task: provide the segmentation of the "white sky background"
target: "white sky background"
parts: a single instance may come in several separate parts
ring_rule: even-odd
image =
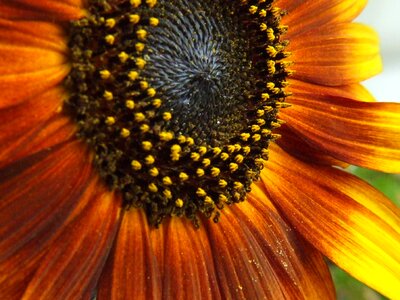
[[[400,0],[369,0],[367,7],[356,21],[370,25],[379,32],[381,43],[381,51],[383,58],[384,69],[382,73],[375,77],[364,82],[364,84],[373,94],[379,101],[393,101],[400,102]]]

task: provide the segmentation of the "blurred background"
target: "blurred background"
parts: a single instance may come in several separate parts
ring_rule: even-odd
[[[355,21],[368,24],[378,31],[381,41],[381,50],[383,58],[384,69],[383,73],[371,79],[367,80],[364,84],[373,94],[380,101],[393,101],[400,102],[400,4],[400,0],[370,0],[365,10]],[[337,289],[337,295],[339,300],[380,300],[385,298],[351,277],[332,264],[331,270]],[[352,167],[349,171],[364,179],[387,195],[390,199],[400,207],[400,174],[395,175],[380,173],[360,168]]]
[[[367,7],[363,12],[355,21],[370,25],[378,32],[381,42],[381,52],[383,57],[384,71],[379,75],[366,81],[365,85],[372,91],[376,98],[382,101],[395,101],[400,102],[400,16],[400,0],[369,0]]]

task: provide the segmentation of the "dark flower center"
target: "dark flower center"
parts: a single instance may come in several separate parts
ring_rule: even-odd
[[[197,225],[199,216],[211,217],[217,222],[222,206],[244,200],[252,182],[257,179],[267,157],[269,142],[277,137],[270,131],[279,125],[276,115],[286,96],[284,90],[287,73],[283,60],[287,55],[280,37],[286,29],[279,24],[283,12],[272,6],[272,1],[190,0],[108,0],[93,0],[88,3],[88,17],[72,23],[70,33],[72,70],[65,83],[71,95],[65,104],[66,110],[78,124],[80,137],[88,142],[94,153],[94,164],[108,185],[122,194],[127,207],[139,207],[145,210],[151,224],[158,225],[165,217],[174,215],[187,217]]]

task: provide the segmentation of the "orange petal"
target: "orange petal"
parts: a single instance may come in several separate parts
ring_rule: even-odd
[[[309,144],[297,134],[293,131],[285,124],[277,130],[277,133],[281,135],[282,137],[276,141],[279,146],[292,155],[304,161],[311,163],[323,165],[334,166],[339,166],[345,168],[350,165],[342,161],[338,160],[327,154],[322,150],[314,145]]]
[[[378,38],[375,32],[368,27],[360,24],[355,24],[346,23],[342,24],[335,24],[317,28],[305,34],[299,35],[292,38],[287,50],[292,52],[291,58],[294,62],[294,78],[315,83],[334,86],[345,85],[360,82],[379,73],[382,69],[382,64],[379,52]]]
[[[69,67],[67,64],[65,38],[61,29],[55,25],[41,22],[12,22],[4,20],[0,20],[0,108],[11,106],[22,102],[25,100],[42,93],[59,84],[69,72]]]
[[[298,94],[300,95],[305,94],[311,94],[315,97],[323,98],[324,97],[332,98],[333,97],[345,98],[357,101],[368,102],[375,102],[376,100],[374,97],[365,87],[358,83],[348,85],[331,87],[332,86],[324,86],[310,83],[293,79],[288,79],[289,85],[287,89],[289,91],[295,96]],[[290,103],[290,97],[286,100]]]
[[[42,123],[36,124],[34,128],[30,129],[24,134],[20,132],[15,132],[15,140],[12,135],[13,131],[5,126],[5,130],[7,130],[7,134],[1,136],[6,143],[0,145],[1,152],[0,153],[0,167],[3,167],[16,161],[26,156],[28,156],[40,151],[50,149],[56,145],[60,144],[74,138],[74,134],[76,133],[76,126],[71,122],[70,118],[60,115],[55,115]]]
[[[160,299],[162,290],[161,277],[161,270],[150,242],[151,236],[151,232],[144,213],[141,209],[132,209],[124,212],[120,228],[110,257],[100,279],[99,288],[97,299]]]
[[[0,74],[0,108],[1,108],[18,104],[30,98],[38,95],[58,85],[65,78],[69,71],[69,67],[65,65],[49,68],[42,70],[37,70],[30,72],[24,72],[15,74],[3,75]]]
[[[338,159],[352,164],[383,171],[396,173],[400,172],[400,104],[391,103],[363,102],[347,99],[315,94],[311,92],[304,91],[303,93],[298,92],[289,99],[293,106],[280,112],[280,117],[286,121],[289,127],[308,142],[332,156]]]
[[[4,169],[0,169],[0,193],[2,197],[0,204],[0,293],[3,297],[12,299],[21,298],[13,295],[22,293],[23,287],[33,272],[46,246],[57,236],[71,212],[80,203],[82,195],[87,186],[92,167],[87,162],[86,152],[82,151],[82,144],[72,143],[28,157]]]
[[[15,145],[19,139],[23,138],[31,131],[37,127],[43,127],[43,124],[52,117],[59,115],[58,109],[61,107],[64,93],[62,89],[54,88],[21,104],[1,109],[0,110],[0,118],[2,121],[0,124],[0,153],[3,153],[0,157],[4,157],[6,149],[10,147],[10,145]]]
[[[138,299],[216,299],[220,298],[219,290],[213,264],[212,254],[209,247],[206,233],[204,229],[196,230],[188,220],[177,218],[167,221],[158,229],[149,227],[147,220],[142,210],[133,209],[125,213],[117,239],[113,255],[100,282],[98,299],[125,299],[129,298]],[[164,234],[165,238],[159,237]]]
[[[284,221],[265,195],[265,191],[254,184],[247,201],[222,211],[221,219],[219,224],[206,223],[209,239],[223,299],[317,299],[323,297],[327,299],[334,299],[334,290],[328,269],[321,255],[301,239]]]
[[[62,27],[54,23],[34,21],[21,21],[17,22],[1,19],[0,20],[0,46],[10,45],[32,47],[56,51],[62,53],[66,53],[67,49],[66,46],[65,33]],[[28,65],[28,62],[24,63]]]
[[[276,146],[272,145],[270,159],[261,175],[263,181],[274,203],[298,231],[313,245],[334,262],[355,277],[388,297],[395,299],[399,298],[400,274],[400,212],[388,199],[369,185],[352,175],[335,168],[325,168],[306,164],[290,156]]]
[[[289,30],[285,38],[291,39],[291,38],[304,33],[312,29],[333,23],[343,23],[352,21],[363,9],[368,1],[366,0],[279,0],[275,2],[277,6],[288,11],[288,15],[284,17],[282,21],[284,24],[289,26]]]
[[[89,203],[79,215],[67,226],[59,237],[53,242],[28,286],[22,299],[79,299],[84,296],[90,296],[93,294],[98,278],[103,267],[117,230],[121,204],[120,200],[111,192],[106,191],[106,188],[99,184],[96,189],[90,189],[90,199]]]
[[[78,19],[84,16],[83,4],[83,0],[2,0],[0,4],[0,17],[12,19],[46,19],[50,21],[57,21]]]
[[[334,299],[334,290],[328,269],[321,254],[296,235],[284,222],[259,187],[255,186],[249,202],[225,210],[218,225],[206,219],[197,231],[188,220],[174,217],[162,224],[159,229],[149,228],[144,213],[140,210],[134,209],[125,213],[113,252],[100,281],[98,299],[125,299],[129,297],[136,299],[234,299],[256,299],[268,297],[278,299],[284,297],[308,298],[319,295],[329,299]]]
[[[66,63],[66,57],[60,53],[48,49],[32,47],[31,45],[18,45],[7,43],[0,43],[0,72],[1,76],[15,75],[23,73],[30,73],[39,70],[49,69],[60,66]]]

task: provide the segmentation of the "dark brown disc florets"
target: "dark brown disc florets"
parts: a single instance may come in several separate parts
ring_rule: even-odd
[[[252,182],[257,179],[267,157],[269,142],[277,137],[271,131],[280,124],[275,116],[286,95],[284,89],[288,73],[284,60],[287,55],[281,36],[286,29],[280,22],[283,12],[272,5],[272,1],[182,0],[142,0],[91,0],[88,5],[89,16],[72,23],[69,44],[71,50],[72,70],[65,83],[71,95],[65,104],[66,110],[79,125],[79,137],[87,141],[94,153],[94,162],[101,176],[109,186],[122,194],[127,207],[142,207],[146,212],[150,223],[157,226],[166,216],[185,216],[196,223],[199,216],[211,217],[217,222],[222,206],[244,200]]]

